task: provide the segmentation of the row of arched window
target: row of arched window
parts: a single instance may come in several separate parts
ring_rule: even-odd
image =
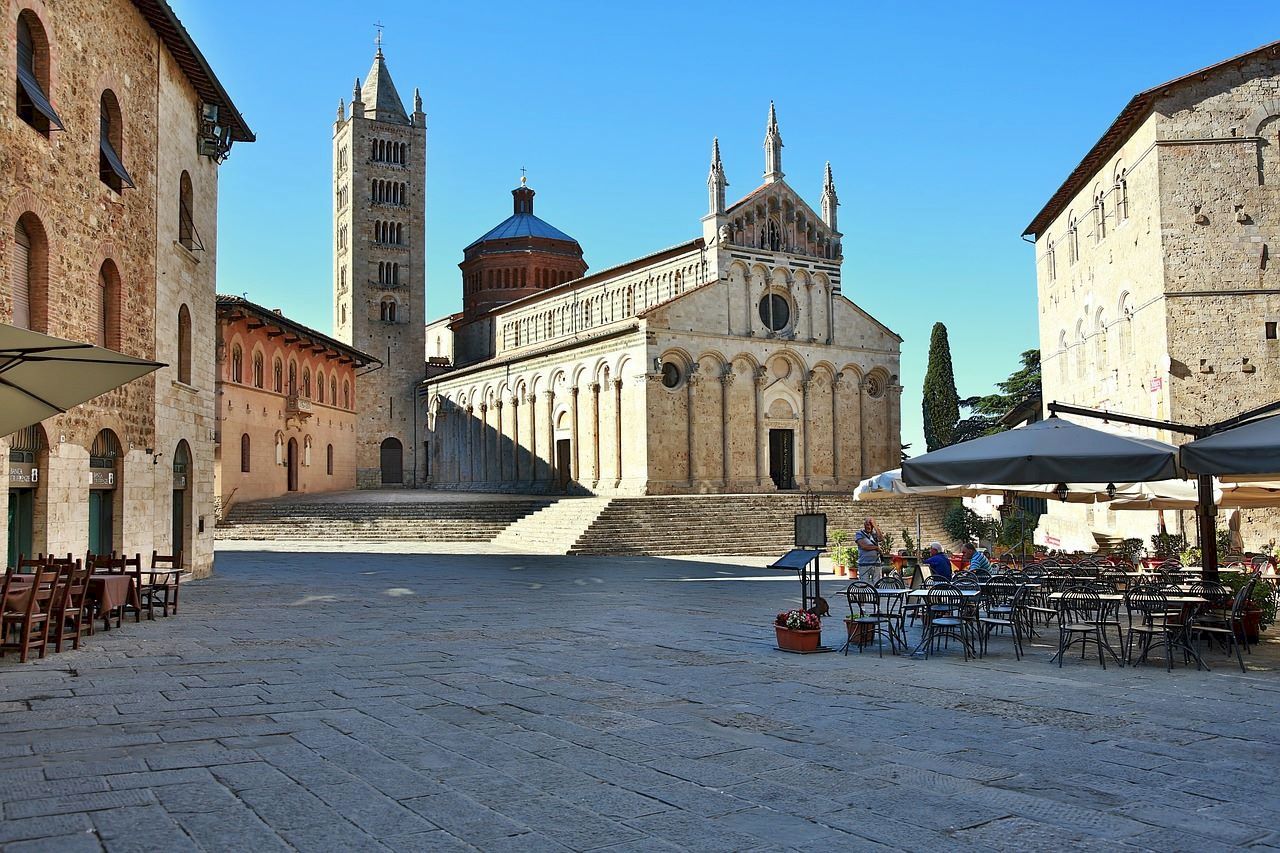
[[[534,287],[543,288],[567,282],[577,277],[573,271],[535,268],[531,277],[528,268],[518,268],[491,269],[471,273],[464,282],[465,289],[471,292],[476,292],[482,289],[503,289],[528,287],[531,279]]]
[[[1104,188],[1101,183],[1095,185],[1093,192],[1093,205],[1087,213],[1092,221],[1091,227],[1093,244],[1098,245],[1106,238],[1109,225],[1118,226],[1130,217],[1126,168],[1118,165],[1114,172],[1111,188]],[[1081,258],[1079,235],[1082,222],[1073,211],[1068,211],[1066,238],[1068,263],[1073,264]],[[1053,282],[1057,277],[1056,243],[1051,237],[1046,237],[1045,261],[1048,280]]]
[[[252,440],[248,433],[243,433],[240,442],[240,469],[242,473],[252,473]],[[326,474],[330,476],[334,475],[334,447],[329,443],[326,447]],[[307,436],[304,440],[304,465],[310,465],[311,436]]]
[[[373,238],[375,243],[389,245],[404,245],[403,236],[403,224],[389,221],[378,220],[373,223]]]
[[[397,165],[407,163],[408,149],[407,143],[399,143],[387,140],[374,139],[371,143],[371,160],[378,162],[383,162]]]
[[[371,202],[376,203],[381,203],[399,205],[404,206],[407,202],[407,183],[375,179],[371,183]]]
[[[317,370],[315,377],[315,392],[313,396],[312,374],[309,366],[303,365],[299,379],[298,364],[291,359],[287,367],[287,378],[282,360],[278,356],[273,361],[271,388],[276,392],[298,395],[337,407],[339,398],[336,372],[327,378],[323,370]],[[245,384],[243,348],[238,344],[232,346],[229,369],[231,382]],[[264,390],[264,357],[260,351],[253,354],[250,378],[252,387]],[[344,379],[342,385],[341,407],[351,409],[351,393],[349,380]]]
[[[1089,378],[1091,356],[1093,371],[1100,373],[1111,369],[1110,337],[1114,334],[1118,362],[1128,363],[1134,354],[1134,339],[1131,325],[1133,313],[1130,297],[1127,292],[1121,295],[1118,305],[1118,321],[1108,321],[1105,309],[1100,307],[1095,310],[1091,319],[1087,317],[1079,319],[1075,325],[1075,341],[1069,341],[1067,330],[1060,331],[1058,343],[1059,373],[1060,378],[1064,383],[1069,379],[1068,350],[1074,349],[1075,378],[1080,381]]]
[[[395,262],[378,262],[378,283],[383,285],[394,286],[399,286],[401,282],[400,277],[400,265]]]
[[[350,189],[348,185],[342,184],[336,191],[336,209],[341,210],[346,208],[349,202]]]
[[[386,298],[381,301],[380,306],[380,320],[384,322],[393,323],[397,322],[398,312],[398,302],[393,298]]]

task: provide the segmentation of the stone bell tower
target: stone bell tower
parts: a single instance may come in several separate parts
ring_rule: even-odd
[[[425,375],[425,192],[426,124],[420,95],[415,88],[413,114],[407,114],[394,85],[380,46],[362,87],[357,77],[349,112],[340,100],[333,133],[335,330],[338,339],[381,360],[382,366],[358,376],[356,400],[359,416],[356,483],[362,488],[417,485],[424,480],[423,417],[416,409],[417,391]]]

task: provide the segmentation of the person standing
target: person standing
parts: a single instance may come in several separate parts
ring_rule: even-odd
[[[855,534],[855,543],[858,549],[858,579],[874,585],[881,577],[882,559],[880,541],[880,534],[874,523],[873,519],[867,518],[864,523],[864,528]]]

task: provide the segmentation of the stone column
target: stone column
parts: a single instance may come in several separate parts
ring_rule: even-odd
[[[615,442],[617,479],[615,483],[615,490],[619,485],[623,477],[622,440],[622,381],[619,377],[612,380],[615,397]]]
[[[589,387],[592,395],[593,441],[593,490],[597,487],[601,478],[600,468],[601,462],[600,410],[600,394],[601,386],[599,382],[592,382]]]
[[[752,271],[749,267],[744,276],[744,285],[745,325],[743,334],[750,336],[754,335],[753,314],[753,304],[751,283]]]
[[[801,432],[803,444],[803,478],[805,488],[809,486],[811,477],[810,466],[810,440],[809,417],[809,392],[812,382],[812,372],[807,372],[804,379],[799,383],[801,392]]]
[[[536,396],[532,393],[528,393],[525,397],[525,401],[528,406],[529,415],[530,459],[529,483],[531,488],[536,481],[538,464],[536,418]]]
[[[856,389],[859,401],[858,412],[859,458],[859,478],[866,477],[868,469],[868,459],[865,430],[867,381],[865,376],[858,384]]]
[[[580,389],[575,385],[570,389],[571,397],[571,434],[572,464],[570,478],[576,482],[579,478],[579,420],[578,401]]]
[[[737,377],[731,365],[726,365],[720,379],[721,383],[722,435],[722,472],[721,481],[722,490],[727,488],[729,480],[730,462],[730,439],[729,426],[730,418],[728,405],[729,389]]]
[[[754,371],[755,449],[755,473],[757,486],[763,486],[763,480],[767,467],[767,463],[764,455],[766,451],[763,435],[763,426],[764,414],[762,406],[762,392],[767,380],[767,367],[757,367]]]
[[[446,432],[447,426],[446,414],[443,410],[443,405],[439,405],[433,419],[431,435],[431,451],[429,460],[430,470],[429,482],[437,482],[441,481],[439,464],[442,456],[441,449],[442,438]]]
[[[519,421],[519,413],[520,395],[513,395],[509,401],[512,408],[512,480],[513,484],[518,483],[520,476],[520,456]]]
[[[827,304],[826,343],[829,345],[833,343],[834,333],[834,321],[835,289],[833,283],[828,283]]]
[[[478,425],[480,440],[480,481],[486,484],[489,480],[489,469],[488,465],[489,459],[488,446],[489,442],[488,423],[487,419],[488,407],[487,403],[482,403],[479,408],[481,415]]]
[[[503,450],[504,435],[503,428],[503,401],[499,395],[494,405],[496,410],[495,443],[494,455],[496,467],[496,482],[501,483],[505,481],[505,468]]]
[[[687,484],[692,487],[695,473],[694,454],[695,387],[700,380],[696,365],[691,369],[686,381],[686,428],[687,450]]]
[[[815,336],[813,306],[813,281],[806,277],[805,284],[807,311],[807,339],[811,342],[815,341]]]
[[[838,485],[840,481],[840,440],[838,414],[839,408],[839,394],[846,386],[842,379],[843,373],[836,373],[831,387],[832,403],[831,423],[832,445],[832,468],[834,484]]]
[[[543,393],[546,400],[547,418],[547,443],[548,463],[547,467],[549,484],[554,484],[557,477],[557,462],[554,432],[555,428],[554,419],[554,391],[548,390]]]
[[[474,465],[475,456],[474,449],[474,407],[469,405],[466,409],[466,417],[464,429],[465,439],[463,451],[466,457],[466,482],[473,482],[475,478]]]
[[[903,386],[896,384],[889,384],[885,393],[885,400],[888,407],[886,420],[887,424],[886,451],[888,456],[881,470],[885,470],[900,466],[901,454],[900,415],[900,396]]]

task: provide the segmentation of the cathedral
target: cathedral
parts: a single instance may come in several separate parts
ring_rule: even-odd
[[[851,489],[863,476],[897,466],[900,456],[900,337],[844,296],[841,286],[842,246],[832,168],[826,166],[818,212],[783,179],[781,132],[771,103],[765,131],[763,182],[735,203],[726,205],[727,176],[715,141],[707,181],[708,209],[697,237],[590,275],[581,244],[535,214],[535,191],[522,180],[512,192],[512,214],[461,250],[462,311],[425,324],[423,225],[426,122],[416,90],[412,115],[404,110],[380,50],[362,87],[358,79],[349,113],[341,103],[334,131],[336,337],[384,362],[359,380],[358,483],[363,487],[406,485],[485,491],[617,495],[760,492]]]

